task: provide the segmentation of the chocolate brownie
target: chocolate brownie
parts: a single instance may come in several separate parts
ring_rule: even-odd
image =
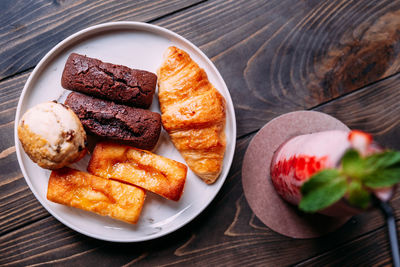
[[[104,137],[124,141],[133,146],[142,149],[151,150],[157,144],[161,129],[161,118],[160,114],[147,110],[116,104],[112,101],[108,101],[96,98],[83,94],[72,92],[68,96],[65,102],[78,116],[87,132]]]
[[[63,71],[61,82],[62,86],[67,89],[87,94],[104,99],[110,100],[119,103],[142,108],[147,108],[151,105],[156,86],[157,76],[153,73],[146,71],[133,69],[120,65],[116,65],[109,63],[105,63],[99,60],[74,53],[72,53],[68,58]]]

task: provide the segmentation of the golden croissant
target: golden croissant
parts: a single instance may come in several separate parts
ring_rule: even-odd
[[[162,122],[163,126],[168,133],[173,143],[185,160],[191,170],[208,184],[214,183],[221,173],[226,144],[225,131],[226,112],[225,109],[225,100],[223,97],[209,81],[206,72],[197,65],[186,52],[175,47],[169,47],[164,55],[164,60],[158,71],[159,101],[162,114]]]

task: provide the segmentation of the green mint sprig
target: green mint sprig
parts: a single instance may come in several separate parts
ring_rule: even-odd
[[[341,169],[326,169],[316,173],[307,181],[301,187],[302,198],[299,204],[299,208],[306,212],[315,212],[326,208],[339,200],[346,195],[349,203],[357,208],[364,209],[368,207],[371,199],[371,192],[375,189],[393,186],[400,181],[400,152],[390,150],[364,157],[361,157],[357,150],[353,149],[349,149],[342,158],[341,165]]]

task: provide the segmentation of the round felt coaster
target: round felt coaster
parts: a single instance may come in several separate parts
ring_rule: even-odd
[[[294,206],[289,204],[280,197],[276,192],[270,178],[270,164],[275,151],[287,140],[298,135],[312,133],[329,130],[344,130],[349,131],[348,127],[338,120],[324,113],[312,111],[297,111],[282,115],[272,120],[261,129],[252,140],[249,145],[245,154],[242,167],[242,182],[245,196],[252,210],[259,219],[267,226],[280,234],[294,238],[313,238],[321,236],[333,231],[343,225],[351,217],[330,217],[318,214],[306,214],[300,211]]]

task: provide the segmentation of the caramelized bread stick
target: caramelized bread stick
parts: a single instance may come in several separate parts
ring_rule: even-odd
[[[88,171],[93,174],[105,178],[110,178],[138,186],[171,200],[178,201],[182,194],[186,178],[187,168],[184,164],[152,153],[144,150],[136,149],[132,147],[108,142],[97,143],[88,166]]]
[[[115,181],[102,178],[80,171],[66,167],[52,171],[49,179],[47,195],[47,199],[54,202],[92,212],[130,223],[135,224],[138,220],[141,212],[145,197],[145,191],[140,188]]]

